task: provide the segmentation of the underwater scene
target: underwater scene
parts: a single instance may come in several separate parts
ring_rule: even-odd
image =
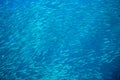
[[[0,0],[0,80],[120,80],[120,0]]]

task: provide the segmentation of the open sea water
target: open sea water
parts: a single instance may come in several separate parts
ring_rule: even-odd
[[[0,80],[120,80],[120,0],[0,0]]]

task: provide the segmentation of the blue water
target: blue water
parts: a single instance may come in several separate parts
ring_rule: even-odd
[[[120,4],[120,0],[0,0],[0,80],[120,80]]]

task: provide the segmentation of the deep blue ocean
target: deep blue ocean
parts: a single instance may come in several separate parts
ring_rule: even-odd
[[[120,0],[0,0],[0,80],[120,80]]]

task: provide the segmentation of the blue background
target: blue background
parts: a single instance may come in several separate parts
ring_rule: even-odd
[[[120,0],[0,0],[0,80],[120,80],[120,22]]]

